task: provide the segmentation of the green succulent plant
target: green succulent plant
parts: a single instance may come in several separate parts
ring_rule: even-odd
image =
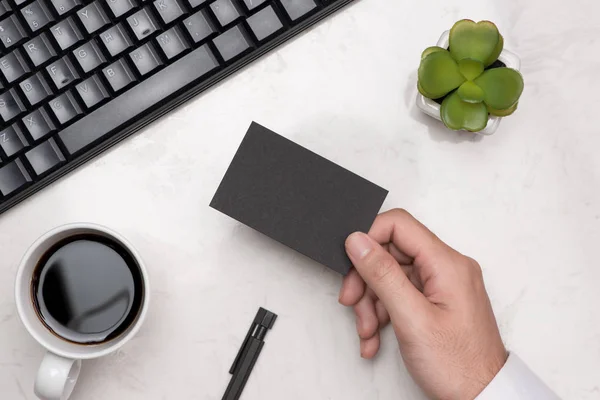
[[[504,40],[494,23],[487,21],[476,22],[469,20],[460,20],[451,28],[448,49],[435,46],[427,48],[422,54],[418,75],[418,90],[425,97],[441,102],[441,119],[448,128],[455,130],[463,129],[474,132],[482,130],[487,126],[489,115],[504,117],[510,115],[516,110],[524,85],[523,79],[520,73],[514,69],[494,66],[503,49]]]

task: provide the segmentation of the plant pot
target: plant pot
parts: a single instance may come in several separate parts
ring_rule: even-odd
[[[419,109],[426,114],[440,121],[441,121],[440,111],[441,109],[441,105],[435,101],[426,97],[419,93],[417,93],[416,103]],[[521,60],[516,54],[504,48],[498,59],[500,61],[506,65],[506,67],[520,71]],[[482,135],[492,135],[497,130],[502,118],[503,117],[494,116],[490,115],[488,121],[486,128],[478,132],[473,132]],[[450,31],[445,31],[441,36],[436,45],[445,49],[449,47],[449,35]]]

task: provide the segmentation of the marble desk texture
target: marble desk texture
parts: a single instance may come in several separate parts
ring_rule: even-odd
[[[441,0],[419,1],[360,0],[61,180],[0,217],[0,399],[34,400],[33,381],[44,350],[27,334],[16,313],[13,290],[17,264],[29,245],[42,233],[61,224],[83,221],[107,225],[127,237],[145,258],[152,282],[152,302],[148,318],[139,335],[114,355],[86,362],[72,400],[125,399],[129,400],[220,399],[229,380],[228,370],[259,305],[279,314],[242,399],[311,399],[370,400],[425,399],[404,368],[392,330],[384,331],[381,352],[373,361],[361,360],[353,313],[337,303],[341,277],[207,207],[252,119],[390,190],[384,209],[404,206],[448,243],[481,262],[490,296],[507,347],[520,355],[563,399],[600,399],[600,271],[598,258],[600,241],[600,135],[598,124],[600,81],[600,3],[596,0]],[[447,131],[440,123],[420,113],[415,106],[417,69],[421,52],[461,18],[496,21],[508,48],[520,55],[526,85],[518,112],[503,121],[498,132],[489,138]]]

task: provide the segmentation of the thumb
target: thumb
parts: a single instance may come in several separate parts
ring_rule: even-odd
[[[416,288],[408,278],[393,256],[367,235],[360,232],[355,232],[348,237],[345,244],[348,255],[357,271],[370,288],[374,291],[389,313],[392,320],[396,326],[414,325],[416,321],[427,317],[431,309],[431,304]]]

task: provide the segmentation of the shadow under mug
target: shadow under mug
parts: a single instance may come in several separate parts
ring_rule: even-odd
[[[58,227],[40,237],[27,251],[22,259],[17,272],[15,287],[15,296],[18,313],[21,320],[32,337],[48,350],[38,371],[34,386],[35,394],[42,400],[66,400],[71,395],[80,372],[82,360],[100,357],[116,351],[134,336],[138,331],[146,317],[150,296],[149,281],[147,271],[140,256],[132,245],[123,237],[117,233],[103,226],[87,223],[76,223]],[[136,261],[141,272],[143,288],[142,303],[137,317],[124,332],[109,341],[98,344],[89,345],[70,342],[51,332],[41,320],[35,308],[31,291],[33,274],[35,268],[42,257],[50,248],[58,242],[69,237],[83,234],[90,234],[102,236],[116,242],[129,251]]]

